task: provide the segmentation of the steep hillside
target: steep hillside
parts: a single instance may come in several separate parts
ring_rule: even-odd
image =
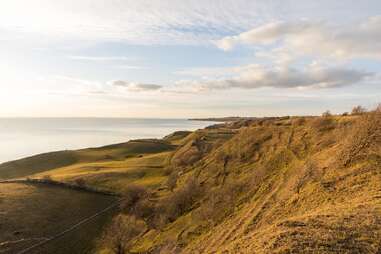
[[[104,148],[62,152],[76,155],[74,159],[66,160],[64,156],[46,163],[45,155],[29,158],[0,166],[0,176],[4,178],[17,177],[43,178],[48,176],[54,180],[93,187],[123,194],[124,198],[118,214],[105,232],[98,246],[98,253],[121,253],[129,251],[133,253],[381,253],[381,113],[372,112],[360,115],[340,116],[260,118],[247,119],[215,125],[195,132],[176,132],[160,140],[134,141]],[[6,171],[10,166],[12,170],[11,176]]]
[[[234,198],[235,208],[217,225],[203,232],[196,238],[188,243],[185,249],[185,253],[328,253],[378,253],[381,249],[381,120],[379,115],[355,118],[332,118],[294,119],[254,125],[242,132],[219,149],[227,163],[222,173],[217,169],[216,177],[210,178],[209,170],[214,170],[211,166],[202,171],[199,178],[210,186],[220,187],[227,183],[237,184],[237,179],[242,177],[245,191],[239,191]],[[213,212],[207,219],[214,219]]]
[[[134,241],[132,250],[136,252],[180,253],[379,253],[381,249],[381,120],[380,114],[368,114],[361,116],[329,117],[298,117],[254,120],[231,124],[227,124],[222,128],[199,131],[174,153],[172,163],[178,175],[177,186],[172,193],[166,193],[167,197],[159,200],[156,206],[175,206],[171,209],[157,209],[156,213],[164,214],[165,220]],[[230,133],[233,137],[214,140],[208,144],[208,135],[218,132]],[[189,191],[189,179],[196,182]],[[176,164],[176,157],[187,158]],[[177,197],[182,197],[183,201],[179,201]],[[189,194],[187,199],[183,193]]]

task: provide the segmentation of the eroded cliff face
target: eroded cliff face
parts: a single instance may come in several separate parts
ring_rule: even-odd
[[[135,241],[132,250],[136,252],[175,253],[377,253],[381,251],[381,119],[378,112],[361,116],[272,118],[238,122],[201,130],[184,137],[179,147],[172,156],[172,169],[178,174],[177,185],[173,192],[180,191],[190,178],[196,181],[201,191],[186,209],[159,228],[149,230]],[[162,192],[162,196],[170,195]]]

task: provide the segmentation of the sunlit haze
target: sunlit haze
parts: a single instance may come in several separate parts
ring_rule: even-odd
[[[360,104],[371,108],[381,100],[380,72],[381,68],[381,4],[380,0],[316,1],[295,0],[277,1],[227,0],[223,1],[119,0],[1,0],[0,7],[0,117],[37,117],[79,117],[83,116],[106,117],[141,117],[178,118],[240,115],[244,116],[295,115],[319,114],[328,108],[337,113],[350,110],[352,106]]]

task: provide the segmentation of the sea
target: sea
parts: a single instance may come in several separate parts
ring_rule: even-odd
[[[91,147],[95,147],[124,142],[132,139],[149,138],[161,138],[175,131],[182,130],[187,130],[191,131],[202,128],[214,124],[214,122],[202,121],[196,121],[184,119],[147,119],[125,118],[0,118],[0,163],[47,152],[72,149],[78,149]]]

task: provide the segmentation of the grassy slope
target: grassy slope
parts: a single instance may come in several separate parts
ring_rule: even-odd
[[[25,176],[29,174],[35,177],[50,175],[54,180],[69,181],[83,177],[88,185],[120,192],[131,183],[142,184],[153,188],[163,198],[171,193],[163,185],[169,171],[176,170],[180,176],[177,189],[190,177],[195,177],[204,189],[204,194],[194,205],[191,210],[160,230],[151,230],[135,242],[134,252],[142,252],[156,250],[169,243],[177,245],[185,253],[375,253],[381,248],[381,134],[380,114],[372,118],[356,116],[324,118],[307,117],[301,118],[273,118],[242,121],[220,125],[191,133],[178,132],[166,137],[163,144],[133,144],[139,147],[138,151],[129,148],[130,144],[112,146],[107,148],[79,150],[80,155],[74,163],[60,164],[55,162],[48,167],[35,167],[36,161],[26,159],[12,167],[14,176]],[[234,194],[233,198],[207,213],[217,193],[227,197]],[[0,177],[7,178],[5,171],[10,165],[1,165]],[[29,163],[33,164],[33,170],[24,169]],[[168,247],[163,253],[172,253]],[[233,192],[231,188],[240,190]]]
[[[145,154],[149,154],[173,150],[173,146],[166,142],[158,140],[135,140],[124,143],[102,147],[70,151],[61,151],[42,154],[18,160],[0,164],[0,179],[6,179],[24,177],[54,169],[81,163],[98,162],[104,162],[125,160],[126,158],[135,157]]]
[[[196,176],[203,185],[206,193],[191,211],[165,227],[162,231],[152,230],[136,242],[135,251],[153,250],[158,246],[174,243],[181,247],[184,253],[376,253],[381,247],[381,119],[379,115],[372,119],[354,117],[273,119],[263,121],[254,121],[247,126],[240,128],[238,133],[231,139],[221,140],[219,145],[212,148],[196,163],[190,166],[182,166],[177,169],[184,173],[179,181],[180,185],[189,176]],[[208,207],[215,190],[225,190],[229,184],[241,186],[243,190],[233,197],[234,202],[227,203],[217,209],[227,209],[231,204],[236,205],[220,220],[214,221],[212,217],[200,217]],[[183,153],[185,145],[175,153]],[[171,253],[167,248],[163,253]],[[229,191],[224,191],[225,195],[229,195]],[[208,224],[208,219],[215,222]]]
[[[358,119],[359,123],[354,123],[355,119],[347,118],[337,118],[324,123],[322,119],[312,119],[304,123],[288,121],[273,123],[267,126],[253,126],[224,147],[233,158],[239,158],[236,145],[241,142],[241,154],[246,155],[252,153],[254,159],[246,158],[233,161],[228,169],[231,177],[250,175],[254,176],[249,189],[254,190],[248,197],[248,201],[238,205],[234,213],[217,226],[209,230],[188,245],[186,253],[214,253],[215,251],[227,253],[317,253],[375,253],[380,250],[381,228],[381,174],[380,169],[381,141],[380,116],[368,123],[364,123],[365,119]],[[356,153],[351,154],[352,150],[362,146],[361,142],[368,138],[369,143]],[[342,160],[349,154],[353,160],[351,164],[343,165]],[[256,147],[246,146],[245,143],[255,144],[258,140]],[[264,170],[256,177],[256,170]],[[271,137],[260,141],[263,135]],[[209,178],[207,174],[203,177]]]
[[[72,182],[79,178],[84,179],[87,185],[97,188],[120,192],[131,183],[136,183],[149,186],[158,186],[165,176],[164,165],[174,146],[165,141],[155,140],[137,140],[125,143],[98,148],[56,152],[43,154],[0,165],[0,178],[7,179],[27,177],[38,178],[48,175],[53,179],[65,182]],[[59,187],[51,187],[40,185],[36,186],[20,184],[0,184],[0,242],[19,240],[25,238],[43,237],[59,232],[73,225],[79,220],[91,215],[107,206],[113,198],[97,194],[92,194]],[[82,227],[78,230],[52,242],[42,249],[38,249],[36,253],[82,253],[90,251],[91,244],[101,232],[103,226],[110,217],[106,215],[98,218],[87,226]],[[35,240],[28,240],[16,244],[0,246],[0,252],[10,247],[14,251],[16,247],[21,249],[32,244]]]
[[[106,207],[116,200],[113,197],[56,187],[30,185],[24,184],[8,184],[0,184],[0,226],[1,230],[0,239],[0,247],[1,253],[12,253],[30,246],[39,241],[33,238],[49,237],[62,231],[68,228],[79,221]],[[72,232],[68,233],[66,242],[62,239],[37,250],[36,253],[83,253],[90,252],[94,245],[94,239],[100,235],[103,227],[111,217],[112,213],[111,210],[108,214],[90,222],[82,227]],[[14,241],[20,241],[9,245],[4,242]]]
[[[165,180],[166,176],[165,166],[168,158],[171,153],[169,152],[161,152],[161,153],[145,155],[141,157],[136,157],[115,161],[108,161],[84,163],[79,163],[65,167],[54,169],[30,176],[33,178],[41,178],[48,175],[54,180],[66,182],[73,182],[77,179],[83,179],[87,185],[114,192],[121,193],[127,188],[129,184],[139,184],[151,187],[157,186]]]

